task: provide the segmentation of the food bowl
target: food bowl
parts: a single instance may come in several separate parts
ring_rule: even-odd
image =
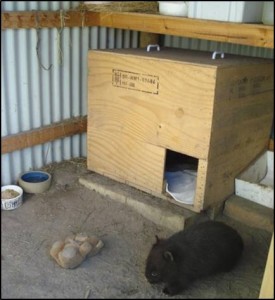
[[[49,189],[51,182],[52,177],[49,173],[42,171],[29,171],[20,175],[18,182],[25,192],[30,193],[34,193],[34,194],[38,193],[42,193]]]
[[[23,201],[23,189],[20,187],[16,185],[7,185],[1,187],[1,209],[6,210],[12,210],[17,208],[21,206]]]

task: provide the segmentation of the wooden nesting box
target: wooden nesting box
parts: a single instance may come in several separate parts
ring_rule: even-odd
[[[88,169],[125,183],[162,198],[169,198],[164,191],[164,169],[167,149],[190,156],[198,160],[197,177],[194,204],[184,206],[196,212],[222,203],[229,195],[234,194],[234,179],[245,168],[263,151],[267,149],[273,118],[273,60],[247,57],[225,54],[224,58],[211,59],[213,53],[161,47],[160,51],[148,51],[141,49],[91,50],[88,55],[89,74],[88,79],[88,102],[87,161]]]

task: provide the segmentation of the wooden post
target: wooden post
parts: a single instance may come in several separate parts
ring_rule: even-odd
[[[273,232],[272,239],[270,245],[269,251],[265,268],[265,270],[262,283],[260,292],[259,299],[274,299],[274,234]]]

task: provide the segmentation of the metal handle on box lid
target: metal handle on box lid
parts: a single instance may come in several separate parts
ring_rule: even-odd
[[[160,52],[160,46],[157,44],[149,44],[147,47],[147,52],[150,52],[150,50],[152,47],[156,47],[158,52],[159,50]]]
[[[218,51],[214,51],[212,55],[212,59],[216,59],[216,55],[219,54],[220,54],[220,55],[223,60],[224,56],[224,52]]]

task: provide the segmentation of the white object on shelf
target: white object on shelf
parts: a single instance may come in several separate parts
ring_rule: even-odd
[[[262,17],[262,22],[267,25],[274,25],[274,2],[272,1],[266,1],[265,3],[264,1]]]
[[[274,151],[267,151],[262,155],[250,166],[235,179],[235,194],[239,196],[262,205],[274,209]]]
[[[187,17],[188,13],[188,10],[187,1],[158,1],[159,5],[159,10],[160,14],[174,16],[178,16]]]
[[[232,22],[242,22],[253,23],[262,22],[263,1],[189,1],[188,8],[188,17],[191,18],[207,19],[212,20]]]

